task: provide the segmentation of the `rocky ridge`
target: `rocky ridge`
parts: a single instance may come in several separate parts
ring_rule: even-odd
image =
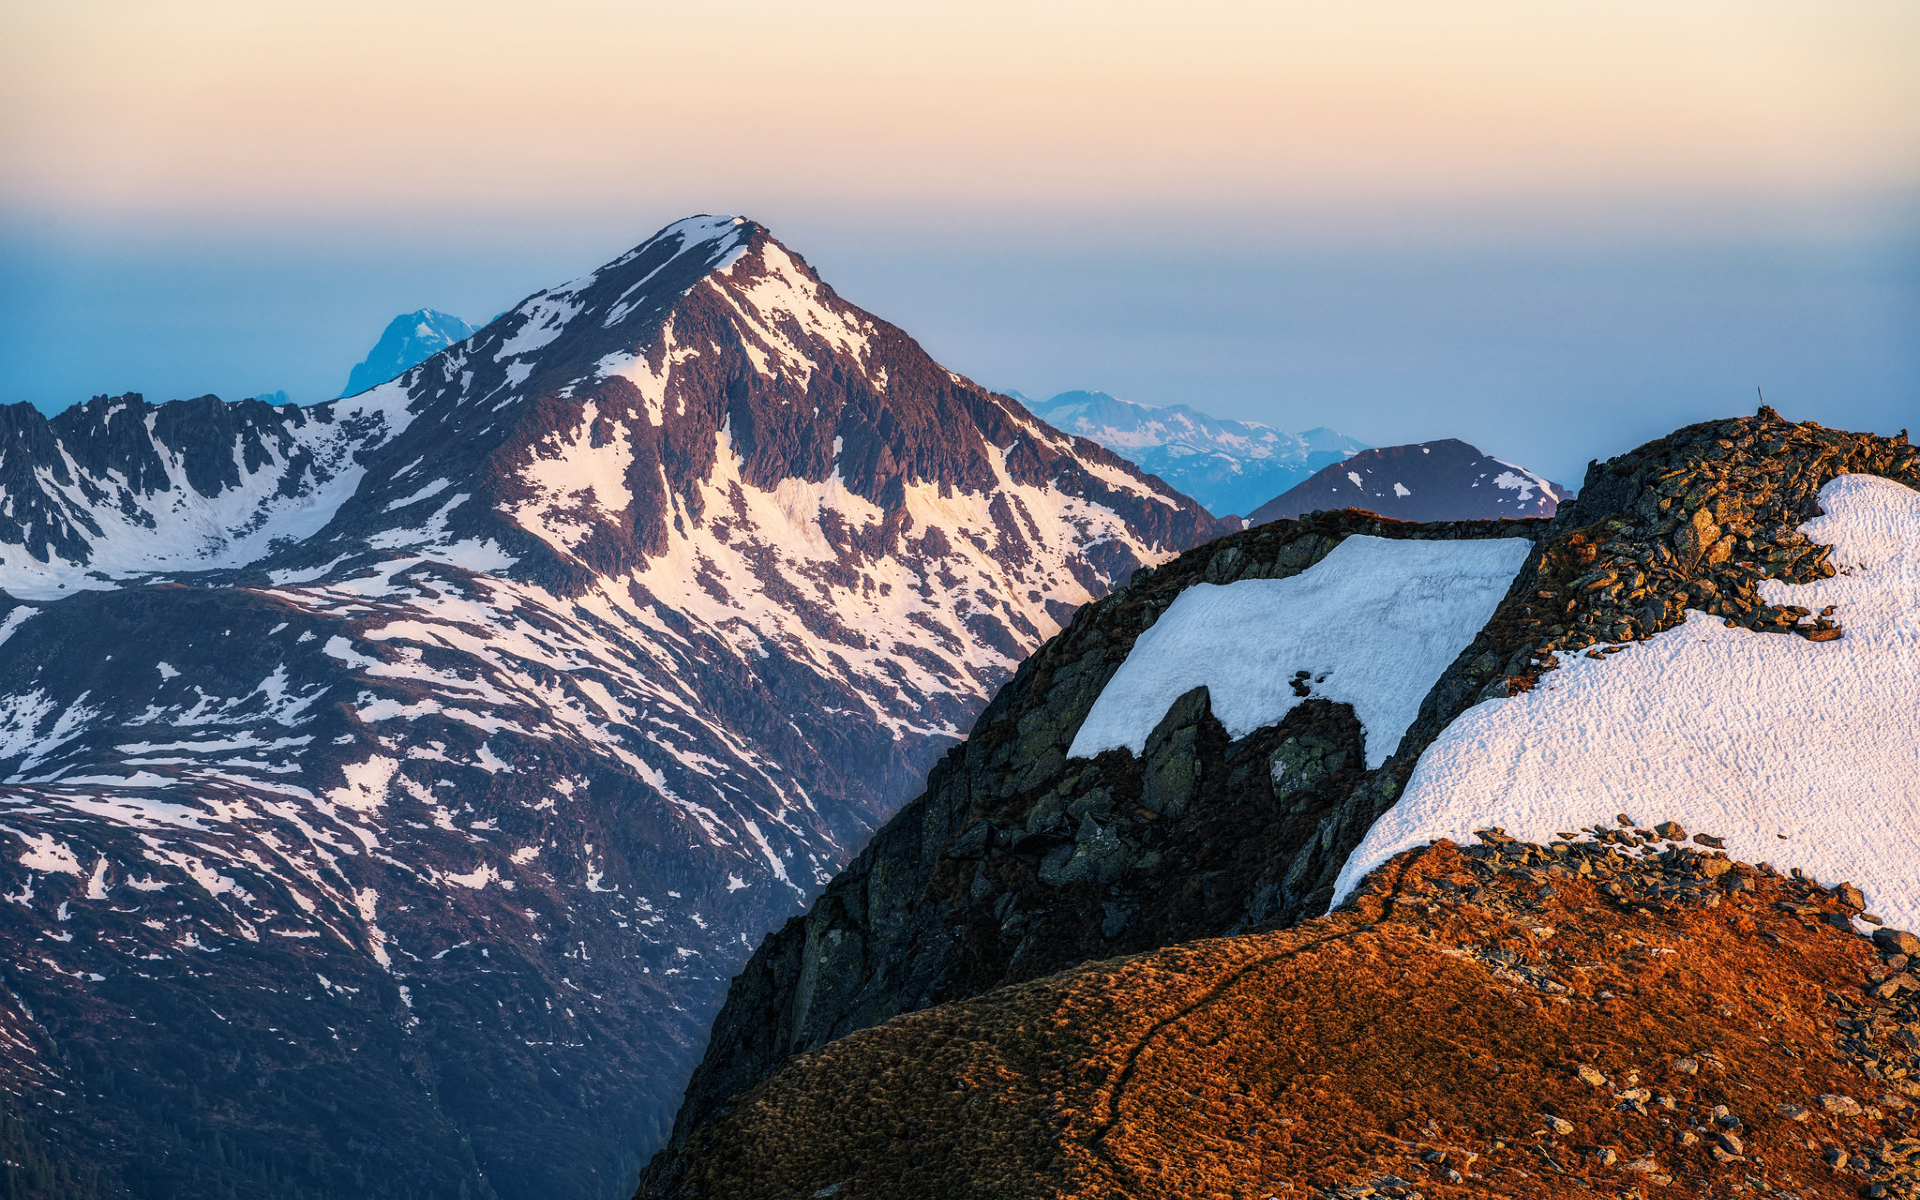
[[[903,332],[849,304],[762,227],[740,218],[693,218],[582,278],[532,296],[491,324],[367,393],[310,407],[100,398],[50,420],[15,406],[0,455],[10,523],[0,528],[0,873],[0,1035],[10,1046],[0,1094],[109,1191],[140,1196],[602,1196],[623,1194],[664,1127],[726,980],[762,932],[801,907],[964,729],[1012,668],[1088,598],[1221,528],[1191,500],[937,365]]]
[[[1701,607],[1756,630],[1825,639],[1836,627],[1827,616],[1769,609],[1756,599],[1761,578],[1804,582],[1832,573],[1823,551],[1796,531],[1817,509],[1818,488],[1839,474],[1864,472],[1916,483],[1915,455],[1904,436],[1888,439],[1791,424],[1765,408],[1755,417],[1693,426],[1590,471],[1580,497],[1551,520],[1409,525],[1355,512],[1265,524],[1188,553],[1087,610],[1024,666],[977,722],[972,739],[935,768],[926,794],[880,832],[807,914],[767,941],[732,988],[711,1048],[688,1093],[669,1152],[656,1160],[643,1195],[673,1195],[690,1136],[786,1058],[904,1013],[1048,974],[1071,964],[1206,936],[1295,923],[1325,909],[1335,874],[1378,816],[1393,804],[1425,746],[1467,706],[1531,687],[1568,652],[1592,653],[1678,625],[1687,607]],[[1139,760],[1125,750],[1069,761],[1064,748],[1135,639],[1185,586],[1303,571],[1353,532],[1390,537],[1528,536],[1539,546],[1492,618],[1432,689],[1397,751],[1378,770],[1365,770],[1351,708],[1310,699],[1276,725],[1233,743],[1214,719],[1204,690],[1174,704]]]
[[[1418,751],[1403,750],[1378,772],[1366,771],[1360,728],[1349,706],[1310,698],[1279,724],[1234,741],[1213,715],[1205,688],[1176,702],[1149,740],[1145,756],[1111,750],[1090,761],[1066,757],[1075,731],[1138,637],[1190,584],[1300,575],[1352,534],[1419,539],[1522,536],[1546,532],[1525,522],[1474,522],[1421,526],[1350,512],[1261,527],[1229,536],[1153,570],[1083,613],[1018,671],[977,721],[972,736],[934,767],[925,792],[877,834],[807,913],[767,940],[734,983],[676,1125],[675,1141],[781,1060],[892,1016],[1059,970],[1063,965],[1306,914],[1325,905],[1338,863],[1327,829],[1351,808],[1385,806]]]
[[[1872,943],[1852,931],[1858,895],[1727,858],[1666,822],[1651,830],[1623,823],[1532,846],[1487,829],[1480,845],[1411,850],[1378,871],[1342,910],[1288,930],[1201,941],[1091,965],[901,1017],[792,1060],[693,1138],[670,1196],[736,1198],[1011,1195],[1078,1198],[1165,1195],[1376,1197],[1659,1195],[1830,1197],[1914,1195],[1920,1168],[1917,999],[1905,967],[1916,938],[1886,930]]]

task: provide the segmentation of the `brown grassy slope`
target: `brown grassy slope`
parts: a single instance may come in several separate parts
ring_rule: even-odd
[[[1909,1195],[1900,1161],[1912,1111],[1904,1095],[1912,1010],[1867,991],[1897,969],[1845,925],[1842,901],[1802,881],[1668,847],[1664,867],[1603,850],[1586,854],[1522,847],[1440,845],[1390,862],[1347,911],[1285,931],[1202,941],[1089,966],[895,1019],[794,1059],[703,1130],[685,1152],[682,1195],[719,1198],[1228,1197],[1346,1194],[1525,1197],[1641,1194],[1856,1196],[1875,1179],[1882,1194]]]

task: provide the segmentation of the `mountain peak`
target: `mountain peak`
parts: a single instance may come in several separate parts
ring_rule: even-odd
[[[744,218],[679,221],[603,267],[533,295],[482,329],[361,394],[309,407],[101,398],[49,420],[27,405],[0,409],[0,585],[31,603],[0,595],[0,895],[0,954],[11,964],[0,1027],[18,1046],[0,1081],[112,1162],[187,1163],[202,1176],[176,1193],[226,1192],[233,1162],[274,1162],[311,1194],[356,1194],[363,1145],[405,1144],[415,1193],[595,1198],[627,1173],[680,1096],[706,1014],[749,949],[819,887],[973,721],[996,686],[1083,604],[1226,527],[1176,491],[939,365],[906,333],[840,298],[798,255]],[[156,1084],[103,1107],[43,1047],[92,1063],[107,1043],[117,1070]],[[213,1101],[190,1105],[171,1065],[235,1054],[260,1067],[193,1080]],[[85,933],[52,955],[27,950],[70,919]],[[222,1124],[160,1128],[150,1114],[191,1111]],[[217,1127],[235,1148],[222,1166],[200,1151]]]
[[[1043,400],[1020,398],[1029,411],[1059,428],[1102,445],[1199,500],[1216,516],[1247,512],[1320,469],[1364,448],[1363,444],[1323,427],[1297,436],[1260,423],[1217,418],[1184,404],[1158,407],[1125,400],[1100,391],[1068,391]]]
[[[1423,443],[1367,449],[1324,469],[1252,511],[1247,518],[1251,525],[1313,512],[1355,508],[1405,520],[1421,521],[1509,517],[1550,517],[1573,492],[1528,469],[1492,457],[1460,439],[1447,438]]]
[[[392,318],[368,357],[353,368],[341,398],[361,393],[400,374],[448,345],[464,340],[475,332],[475,328],[460,318],[429,308],[424,308]]]

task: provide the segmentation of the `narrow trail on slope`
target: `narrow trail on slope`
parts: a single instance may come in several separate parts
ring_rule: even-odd
[[[1190,1004],[1157,1022],[1126,1049],[1122,1065],[1103,1092],[1102,1114],[1088,1143],[1114,1170],[1122,1169],[1106,1140],[1119,1120],[1123,1099],[1143,1055],[1157,1038],[1214,1004],[1250,976],[1266,968],[1283,965],[1309,953],[1372,931],[1375,925],[1392,917],[1405,875],[1413,867],[1414,859],[1406,859],[1394,868],[1392,882],[1382,889],[1386,892],[1380,916],[1372,922],[1255,959],[1230,972]]]

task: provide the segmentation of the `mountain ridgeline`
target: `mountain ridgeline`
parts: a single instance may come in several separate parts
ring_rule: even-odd
[[[1099,443],[1203,503],[1216,516],[1247,513],[1315,473],[1365,448],[1363,444],[1323,427],[1292,435],[1263,424],[1219,419],[1186,405],[1159,407],[1138,404],[1096,391],[1069,391],[1041,400],[1021,399],[1031,412],[1058,428]]]
[[[1780,1168],[1675,1132],[1775,1122],[1810,1173],[1821,1149],[1792,1126],[1812,1108],[1868,1110],[1819,1089],[1892,1091],[1872,1119],[1910,1108],[1920,1089],[1856,1066],[1884,1053],[1819,1029],[1896,1031],[1920,1001],[1920,984],[1893,978],[1920,940],[1882,927],[1880,956],[1851,930],[1920,915],[1881,831],[1911,825],[1911,773],[1867,762],[1911,705],[1860,608],[1799,602],[1826,586],[1889,587],[1911,611],[1910,546],[1887,531],[1920,526],[1920,456],[1907,441],[1790,423],[1764,408],[1757,417],[1695,425],[1589,470],[1582,491],[1549,518],[1413,523],[1350,510],[1257,524],[1139,573],[1033,654],[929,776],[925,791],[882,828],[807,912],[767,939],[733,984],[666,1148],[649,1166],[640,1198],[963,1195],[1085,1197],[1307,1187],[1313,1195],[1566,1195],[1536,1173],[1643,1172],[1753,1172]],[[1680,1079],[1687,1122],[1648,1135],[1616,1114],[1656,1111],[1636,1081],[1722,1037],[1759,1063],[1743,970],[1782,989],[1764,1007],[1818,1063],[1763,1073],[1768,1102]],[[1825,695],[1838,653],[1865,656],[1844,691],[1869,715],[1807,733],[1745,702],[1695,750],[1673,736],[1710,718],[1634,724],[1652,692],[1709,705],[1716,688],[1682,656],[1699,653],[1723,670]],[[1878,792],[1806,827],[1780,789],[1828,741]],[[1569,724],[1559,708],[1597,694],[1611,707],[1578,727],[1549,808],[1527,787],[1502,796],[1500,780]],[[1694,764],[1693,785],[1636,795],[1637,755],[1579,758],[1581,744],[1611,734]],[[1542,1108],[1589,1120],[1562,1081],[1605,1099],[1580,1150],[1535,1127]],[[1543,1140],[1500,1185],[1470,1183],[1468,1164],[1525,1137]],[[1463,617],[1456,563],[1499,559],[1484,609]],[[1084,735],[1148,685],[1137,744]],[[1630,980],[1577,974],[1636,970],[1694,936],[1721,949]],[[1388,619],[1342,614],[1323,600],[1399,588]],[[1167,669],[1156,648],[1207,639],[1236,649]],[[1496,803],[1510,808],[1530,846],[1475,816]],[[1856,824],[1865,849],[1836,867],[1827,845]],[[1861,1146],[1910,1125],[1832,1132],[1829,1145]],[[1242,628],[1223,606],[1231,593],[1270,607]],[[1734,961],[1767,913],[1794,916]],[[1297,664],[1261,660],[1267,644],[1299,646]],[[1420,844],[1483,835],[1467,855]],[[1810,804],[1834,790],[1832,773],[1808,778]],[[1719,820],[1697,839],[1668,816]],[[1680,1166],[1660,1164],[1671,1146],[1695,1147]],[[1540,712],[1508,734],[1500,714]],[[1356,695],[1351,675],[1386,681]],[[1835,871],[1870,871],[1855,889]]]
[[[603,268],[551,289],[374,388],[314,407],[102,396],[48,420],[24,404],[0,411],[0,844],[5,1105],[41,1130],[60,1169],[115,1196],[580,1197],[623,1196],[666,1128],[726,983],[764,933],[804,906],[921,781],[1023,659],[1117,582],[1225,531],[1202,507],[1090,442],[1070,437],[932,361],[905,333],[842,300],[803,260],[750,220],[707,216],[677,223]]]

